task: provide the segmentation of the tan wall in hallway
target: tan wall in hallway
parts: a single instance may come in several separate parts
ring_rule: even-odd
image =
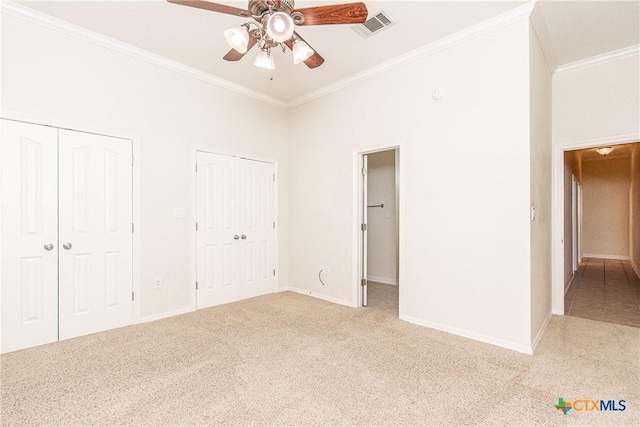
[[[629,258],[629,198],[630,174],[630,158],[604,158],[600,160],[583,161],[582,202],[583,233],[582,248],[584,257],[599,256],[622,258]]]
[[[634,144],[631,160],[631,189],[632,194],[631,199],[631,231],[631,258],[632,264],[637,274],[640,276],[640,144]]]

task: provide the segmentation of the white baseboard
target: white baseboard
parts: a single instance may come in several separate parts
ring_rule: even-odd
[[[374,276],[368,275],[367,277],[367,281],[377,282],[379,283],[391,285],[397,285],[397,283],[395,279],[381,277],[379,276]]]
[[[542,326],[538,332],[531,345],[531,354],[533,354],[534,353],[536,348],[545,332],[549,322],[552,316],[552,312],[550,311],[546,317],[544,321]]]
[[[629,255],[616,255],[596,254],[583,254],[583,258],[596,258],[600,259],[621,260],[630,260],[630,259]]]
[[[162,319],[179,315],[195,311],[193,307],[189,306],[190,307],[185,307],[180,309],[164,312],[141,317],[140,322],[143,323],[149,322]]]
[[[533,354],[532,347],[511,342],[477,333],[448,326],[408,316],[402,315],[400,319],[414,324],[427,327],[449,333],[485,343],[494,345],[529,355]]]
[[[292,287],[283,287],[278,289],[278,292],[290,291],[296,293],[313,297],[326,301],[333,303],[350,307],[354,308],[357,306],[351,301],[345,300],[322,294],[303,289]]]
[[[569,289],[575,277],[575,272],[571,272],[573,273],[566,279],[565,278],[564,292],[565,296]]]

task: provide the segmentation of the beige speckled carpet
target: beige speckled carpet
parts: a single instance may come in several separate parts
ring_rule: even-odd
[[[352,309],[294,293],[284,292],[157,321],[2,355],[1,425],[448,425],[640,425],[640,329],[565,316],[553,317],[534,357],[399,321],[390,310]],[[625,412],[569,412],[566,416],[553,407],[561,396],[567,401],[578,399],[625,399]]]

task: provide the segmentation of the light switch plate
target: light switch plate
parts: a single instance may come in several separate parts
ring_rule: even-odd
[[[185,217],[185,209],[183,208],[174,208],[174,217],[177,219],[184,219]]]

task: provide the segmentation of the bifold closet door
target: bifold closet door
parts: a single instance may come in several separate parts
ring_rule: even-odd
[[[59,130],[59,284],[59,314],[60,340],[128,325],[132,319],[132,142],[128,140],[66,130]]]
[[[275,291],[274,269],[274,201],[273,164],[204,152],[197,152],[196,204],[197,208],[197,274],[197,308],[204,308],[264,294]]]
[[[0,123],[2,199],[1,214],[1,317],[2,353],[56,341],[58,337],[58,310],[57,291],[58,287],[57,204],[57,129],[1,119]]]

